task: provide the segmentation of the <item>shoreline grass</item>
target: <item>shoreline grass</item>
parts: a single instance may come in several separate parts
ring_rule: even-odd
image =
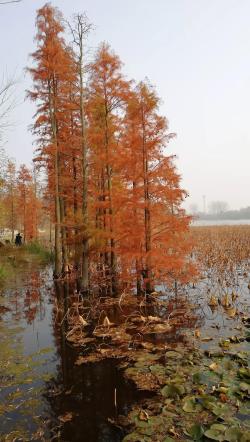
[[[36,241],[35,241],[24,245],[23,247],[24,251],[27,251],[28,253],[33,254],[38,256],[43,260],[49,262],[53,262],[54,258],[54,253],[45,246],[42,244]]]
[[[0,263],[0,284],[2,284],[4,282],[8,275],[6,270]]]
[[[54,253],[48,248],[44,245],[35,241],[30,243],[17,247],[13,245],[8,245],[5,247],[1,248],[0,265],[0,286],[4,286],[7,281],[12,279],[18,273],[20,268],[22,272],[23,266],[29,265],[33,261],[42,265],[53,263],[54,259]]]

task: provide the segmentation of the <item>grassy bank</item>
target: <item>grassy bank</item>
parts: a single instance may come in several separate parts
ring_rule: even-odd
[[[4,286],[9,284],[18,278],[23,276],[21,275],[28,271],[29,267],[31,270],[34,263],[35,266],[40,265],[45,265],[53,262],[54,256],[53,252],[48,248],[42,244],[38,242],[32,242],[27,244],[20,247],[17,247],[13,245],[7,245],[1,248],[0,261],[0,286]]]
[[[23,250],[31,254],[39,256],[41,259],[42,260],[48,262],[53,262],[54,258],[54,253],[45,246],[40,243],[35,241],[35,242],[28,243],[28,244],[23,247]]]
[[[5,266],[0,265],[0,285],[4,282],[8,275],[8,273],[4,267]]]

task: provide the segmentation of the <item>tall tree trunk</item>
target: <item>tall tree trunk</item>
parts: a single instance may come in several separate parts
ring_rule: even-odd
[[[78,251],[77,238],[78,234],[77,221],[78,203],[77,198],[77,173],[76,158],[74,154],[72,161],[73,163],[73,203],[74,219],[74,223],[75,227],[74,232],[74,264],[76,265],[79,263],[77,262],[78,256]]]
[[[146,293],[152,293],[152,281],[151,258],[150,254],[151,252],[151,225],[150,202],[149,192],[148,169],[148,160],[147,147],[145,133],[145,119],[144,112],[143,103],[141,104],[142,138],[142,142],[143,164],[143,173],[144,195],[144,202],[145,206],[144,211],[144,217],[145,239],[146,265],[145,269],[146,289]]]
[[[26,192],[25,185],[24,183],[23,198],[23,240],[25,244],[26,241]]]
[[[73,204],[74,226],[74,240],[73,238],[74,246],[74,264],[78,266],[78,260],[79,256],[78,249],[78,245],[77,241],[79,226],[77,225],[78,221],[77,219],[78,207],[78,201],[77,194],[78,196],[77,185],[77,154],[74,150],[73,153],[72,161],[73,179]],[[72,111],[70,116],[71,126],[71,133],[72,139],[74,136],[75,128],[75,124],[73,112]],[[71,96],[71,100],[73,101],[75,97]]]
[[[137,295],[139,295],[142,293],[141,278],[141,271],[138,258],[137,257],[135,261],[136,279]],[[137,224],[137,209],[135,205],[133,203],[134,210],[133,208],[135,225]],[[136,200],[135,195],[134,196],[136,189],[137,186],[135,181],[133,181],[133,199]],[[135,248],[137,249],[138,245],[139,244],[135,244]]]
[[[54,78],[52,82],[53,88],[53,96],[52,94],[50,81],[48,85],[49,87],[49,104],[50,120],[52,132],[52,138],[55,149],[54,159],[54,168],[55,204],[55,268],[54,270],[55,276],[59,276],[61,272],[62,268],[62,249],[61,226],[61,218],[60,199],[59,184],[60,162],[60,155],[58,143],[57,130],[57,125],[55,115],[55,81]]]
[[[36,171],[34,167],[33,172],[34,184],[34,188],[35,202],[36,206],[34,211],[35,223],[34,221],[35,229],[35,238],[37,241],[38,237],[38,222],[37,205],[37,186]]]
[[[62,271],[63,271],[67,270],[68,260],[67,240],[67,229],[65,225],[66,210],[64,198],[61,195],[60,200],[60,211],[61,225],[62,245]]]
[[[112,173],[110,164],[109,153],[109,144],[108,123],[108,119],[107,98],[105,104],[105,141],[106,163],[107,186],[108,194],[108,200],[109,206],[108,210],[109,216],[109,222],[110,244],[110,267],[109,271],[110,275],[110,285],[109,290],[111,296],[115,294],[117,290],[116,266],[115,245],[114,235],[113,216],[112,192]]]
[[[12,238],[12,242],[14,242],[14,198],[13,183],[11,183],[11,228]]]
[[[50,210],[49,217],[49,238],[50,246],[51,248],[52,238],[52,223],[51,216],[51,212]]]
[[[55,140],[56,151],[55,158],[55,274],[57,277],[60,273],[62,269],[62,251],[61,230],[61,213],[60,208],[59,185],[59,171],[60,157],[59,155],[57,141]]]
[[[85,29],[86,21],[83,16],[78,16],[78,29],[77,42],[79,49],[79,56],[78,60],[79,66],[79,77],[80,99],[81,146],[82,160],[82,217],[83,229],[82,236],[83,234],[82,243],[82,272],[80,284],[82,292],[88,292],[89,288],[89,244],[88,221],[88,175],[87,152],[86,127],[85,118],[85,100],[84,77],[84,54],[83,41],[86,33]]]

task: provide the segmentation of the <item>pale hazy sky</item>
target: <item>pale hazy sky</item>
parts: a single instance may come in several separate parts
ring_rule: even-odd
[[[70,0],[56,0],[51,3],[59,8],[68,19],[73,13],[86,11],[90,20],[96,27],[90,38],[90,46],[94,48],[101,41],[108,41],[114,50],[125,64],[124,71],[128,77],[139,81],[147,76],[156,87],[162,99],[162,113],[168,117],[171,131],[177,133],[177,138],[169,145],[169,153],[178,154],[177,164],[183,179],[182,184],[189,192],[191,197],[186,206],[196,202],[202,209],[202,195],[206,195],[207,202],[214,200],[226,200],[231,208],[239,208],[250,204],[250,0]],[[30,85],[30,79],[23,69],[30,63],[29,55],[34,49],[35,20],[36,10],[46,2],[38,0],[24,0],[19,4],[0,6],[0,47],[1,71],[15,72],[20,79],[17,92],[20,103],[13,116],[17,125],[7,134],[8,142],[5,147],[9,154],[16,157],[18,163],[31,161],[33,148],[32,144],[33,138],[27,127],[32,123],[33,106],[27,101],[23,102],[25,91]]]

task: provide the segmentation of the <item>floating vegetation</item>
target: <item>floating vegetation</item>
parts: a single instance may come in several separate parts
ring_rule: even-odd
[[[156,360],[156,355],[152,355],[151,364],[149,355],[144,357],[138,356],[134,363],[125,369],[125,375],[133,380],[139,388],[151,390],[153,386],[156,396],[147,401],[135,406],[128,416],[128,425],[133,430],[124,438],[124,442],[140,441],[193,440],[250,441],[250,383],[249,352],[244,352],[241,358],[236,359],[232,353],[225,353],[215,358],[199,350],[179,346],[173,351],[166,351],[165,360],[152,366],[152,360]],[[145,383],[140,383],[143,378]]]

